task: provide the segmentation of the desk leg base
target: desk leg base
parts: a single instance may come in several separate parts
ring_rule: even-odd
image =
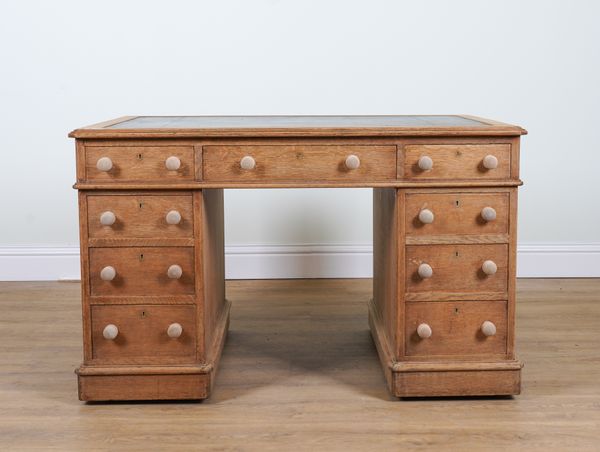
[[[146,400],[201,400],[210,396],[220,358],[227,334],[229,322],[230,303],[227,301],[215,331],[215,339],[209,352],[207,363],[198,365],[175,365],[163,366],[157,365],[89,366],[82,365],[76,371],[78,378],[79,399],[83,401],[123,401]]]
[[[397,397],[435,397],[516,395],[520,393],[522,363],[517,360],[508,360],[488,362],[470,361],[396,361],[392,353],[378,315],[371,300],[369,304],[369,323],[372,336],[376,346],[390,392]]]

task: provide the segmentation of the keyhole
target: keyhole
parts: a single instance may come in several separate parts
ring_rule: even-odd
[[[144,255],[142,252],[139,256],[140,261],[142,261],[144,259]]]
[[[455,202],[456,207],[459,207],[460,202],[461,201],[457,200]]]
[[[457,308],[454,309],[455,314],[458,314],[459,313],[459,309]]]
[[[138,160],[142,160],[143,158],[143,156],[140,152],[137,156]]]
[[[146,311],[142,311],[141,313],[141,317],[144,318],[146,317]]]
[[[455,253],[456,258],[457,257],[459,257],[459,253],[457,250]]]
[[[139,208],[142,209],[143,207],[143,202],[139,202]]]

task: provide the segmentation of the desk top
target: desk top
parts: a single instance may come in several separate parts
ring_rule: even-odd
[[[521,127],[477,117],[464,115],[391,115],[389,116],[127,116],[77,129],[70,133],[69,137],[80,138],[159,138],[172,137],[176,138],[205,137],[295,137],[380,136],[515,136],[527,134]]]

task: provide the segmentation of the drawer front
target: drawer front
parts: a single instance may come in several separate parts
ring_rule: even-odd
[[[510,144],[462,144],[444,145],[404,145],[404,178],[411,179],[427,180],[434,179],[506,179],[510,177]],[[487,169],[484,165],[484,160],[487,155],[495,156],[498,165],[493,169]],[[432,165],[430,169],[424,170],[419,166],[419,162],[422,157],[430,157]]]
[[[440,235],[493,234],[509,234],[509,193],[459,193],[410,193],[406,195],[406,235],[411,236]],[[433,213],[433,221],[425,224],[420,218],[420,212],[427,209]],[[488,215],[492,210],[495,218],[491,219]]]
[[[487,244],[485,245],[411,245],[406,247],[406,292],[448,293],[453,292],[463,293],[476,292],[496,292],[504,295],[507,291],[508,275],[508,244]],[[492,261],[496,267],[495,273],[489,274],[485,272],[494,269],[492,265],[483,263]],[[422,266],[430,266],[424,270]]]
[[[505,355],[507,350],[507,301],[464,301],[462,302],[423,302],[406,304],[405,339],[406,355],[427,357],[440,356],[462,355],[467,357],[474,355]],[[484,334],[485,329],[484,322],[491,322],[495,328],[495,334],[490,336]],[[419,327],[422,323],[429,327],[430,337],[419,337]]]
[[[167,195],[163,196],[129,194],[125,195],[87,195],[88,233],[90,238],[188,238],[193,237],[193,206],[192,195]]]
[[[196,346],[196,307],[191,305],[168,306],[152,305],[138,305],[134,306],[124,305],[96,305],[91,307],[92,350],[94,359],[114,362],[129,361],[156,361],[161,358],[180,359],[187,362],[195,360]],[[116,333],[116,337],[105,337],[105,329],[110,325],[114,325],[111,332]],[[181,327],[180,331],[176,325],[171,327],[171,333],[173,337],[169,336],[169,327],[175,323]],[[181,333],[176,338],[174,333]]]
[[[182,182],[194,180],[194,152],[192,146],[110,146],[105,147],[99,146],[87,146],[85,150],[86,160],[86,180],[100,182],[121,182],[148,181],[163,182],[167,181],[174,182]],[[169,158],[169,165],[172,169],[167,169],[167,162]],[[99,161],[101,166],[104,170],[98,169]]]
[[[266,181],[383,181],[396,179],[396,146],[376,145],[238,145],[230,146],[203,146],[204,181],[254,182]],[[250,169],[242,169],[241,162],[244,157],[251,157],[250,162],[254,162],[254,167]],[[347,158],[355,155],[359,160],[354,159],[347,165]],[[359,163],[357,168],[349,168],[353,164]]]
[[[89,248],[90,284],[90,292],[92,296],[123,296],[182,295],[194,293],[194,249],[190,247],[130,247],[126,248]],[[181,274],[179,278],[169,276],[169,269],[175,265],[181,268]],[[172,269],[171,276],[177,276]],[[114,272],[106,269],[111,266]]]

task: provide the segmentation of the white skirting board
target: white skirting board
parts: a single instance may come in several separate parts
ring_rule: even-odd
[[[231,279],[333,278],[368,278],[372,276],[372,245],[242,245],[244,246],[226,246],[226,278]],[[600,243],[540,243],[530,244],[524,243],[518,245],[518,277],[600,277]],[[79,280],[79,248],[75,246],[63,247],[0,247],[0,281],[71,280]]]

